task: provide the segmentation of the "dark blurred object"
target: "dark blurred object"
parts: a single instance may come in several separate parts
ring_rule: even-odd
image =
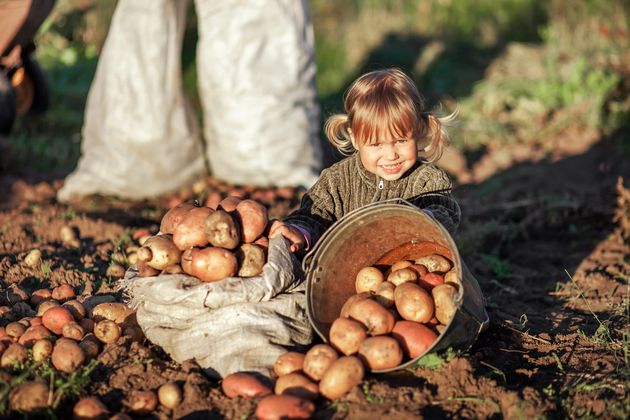
[[[16,117],[31,114],[41,113],[47,109],[49,93],[46,79],[42,70],[35,60],[31,56],[35,48],[33,40],[38,29],[52,10],[56,0],[5,0],[0,2],[0,134],[8,134]]]

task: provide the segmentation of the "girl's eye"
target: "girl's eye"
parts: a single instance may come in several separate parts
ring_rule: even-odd
[[[377,148],[381,146],[381,144],[379,143],[370,143],[369,145],[370,147],[374,147]]]
[[[397,143],[402,144],[403,144],[409,141],[408,139],[399,139],[398,138]]]

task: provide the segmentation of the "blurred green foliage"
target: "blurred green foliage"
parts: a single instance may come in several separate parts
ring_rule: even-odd
[[[342,111],[342,95],[349,85],[360,73],[378,68],[397,66],[413,76],[432,107],[442,107],[444,112],[459,110],[459,123],[452,133],[455,147],[473,149],[492,141],[507,142],[536,141],[543,143],[571,124],[599,130],[603,134],[611,134],[627,126],[630,103],[628,91],[630,4],[625,0],[588,0],[577,2],[566,0],[350,0],[342,2],[327,0],[310,0],[316,39],[317,82],[322,108],[322,120],[332,113]],[[77,0],[58,0],[56,7],[39,32],[37,58],[49,75],[52,107],[42,116],[19,119],[10,138],[13,170],[27,165],[39,171],[62,175],[70,171],[78,159],[85,101],[116,2]],[[194,7],[190,2],[182,59],[183,88],[199,115],[195,54],[197,31]]]

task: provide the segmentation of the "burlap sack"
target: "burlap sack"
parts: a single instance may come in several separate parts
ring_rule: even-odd
[[[184,274],[149,277],[138,277],[136,270],[130,269],[120,284],[128,305],[137,311],[138,323],[149,340],[163,348],[176,362],[194,359],[213,377],[223,377],[234,372],[247,371],[270,375],[275,359],[289,348],[309,344],[314,336],[306,313],[305,291],[302,273],[297,260],[290,252],[283,237],[271,239],[268,257],[261,276],[248,278],[234,277],[211,283],[203,283],[196,278]]]

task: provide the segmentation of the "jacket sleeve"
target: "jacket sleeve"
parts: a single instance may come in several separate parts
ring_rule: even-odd
[[[429,172],[423,175],[421,185],[418,190],[418,194],[409,200],[411,203],[424,210],[428,210],[433,217],[442,224],[451,235],[455,234],[459,226],[461,218],[461,211],[457,202],[451,197],[452,183],[449,176],[442,170],[432,165],[426,169]]]
[[[336,220],[334,211],[335,205],[334,197],[337,195],[331,190],[334,184],[328,175],[325,169],[318,181],[307,192],[302,199],[300,207],[284,219],[285,223],[298,226],[306,230],[310,233],[311,237],[310,247],[312,248],[318,241],[321,236]]]

